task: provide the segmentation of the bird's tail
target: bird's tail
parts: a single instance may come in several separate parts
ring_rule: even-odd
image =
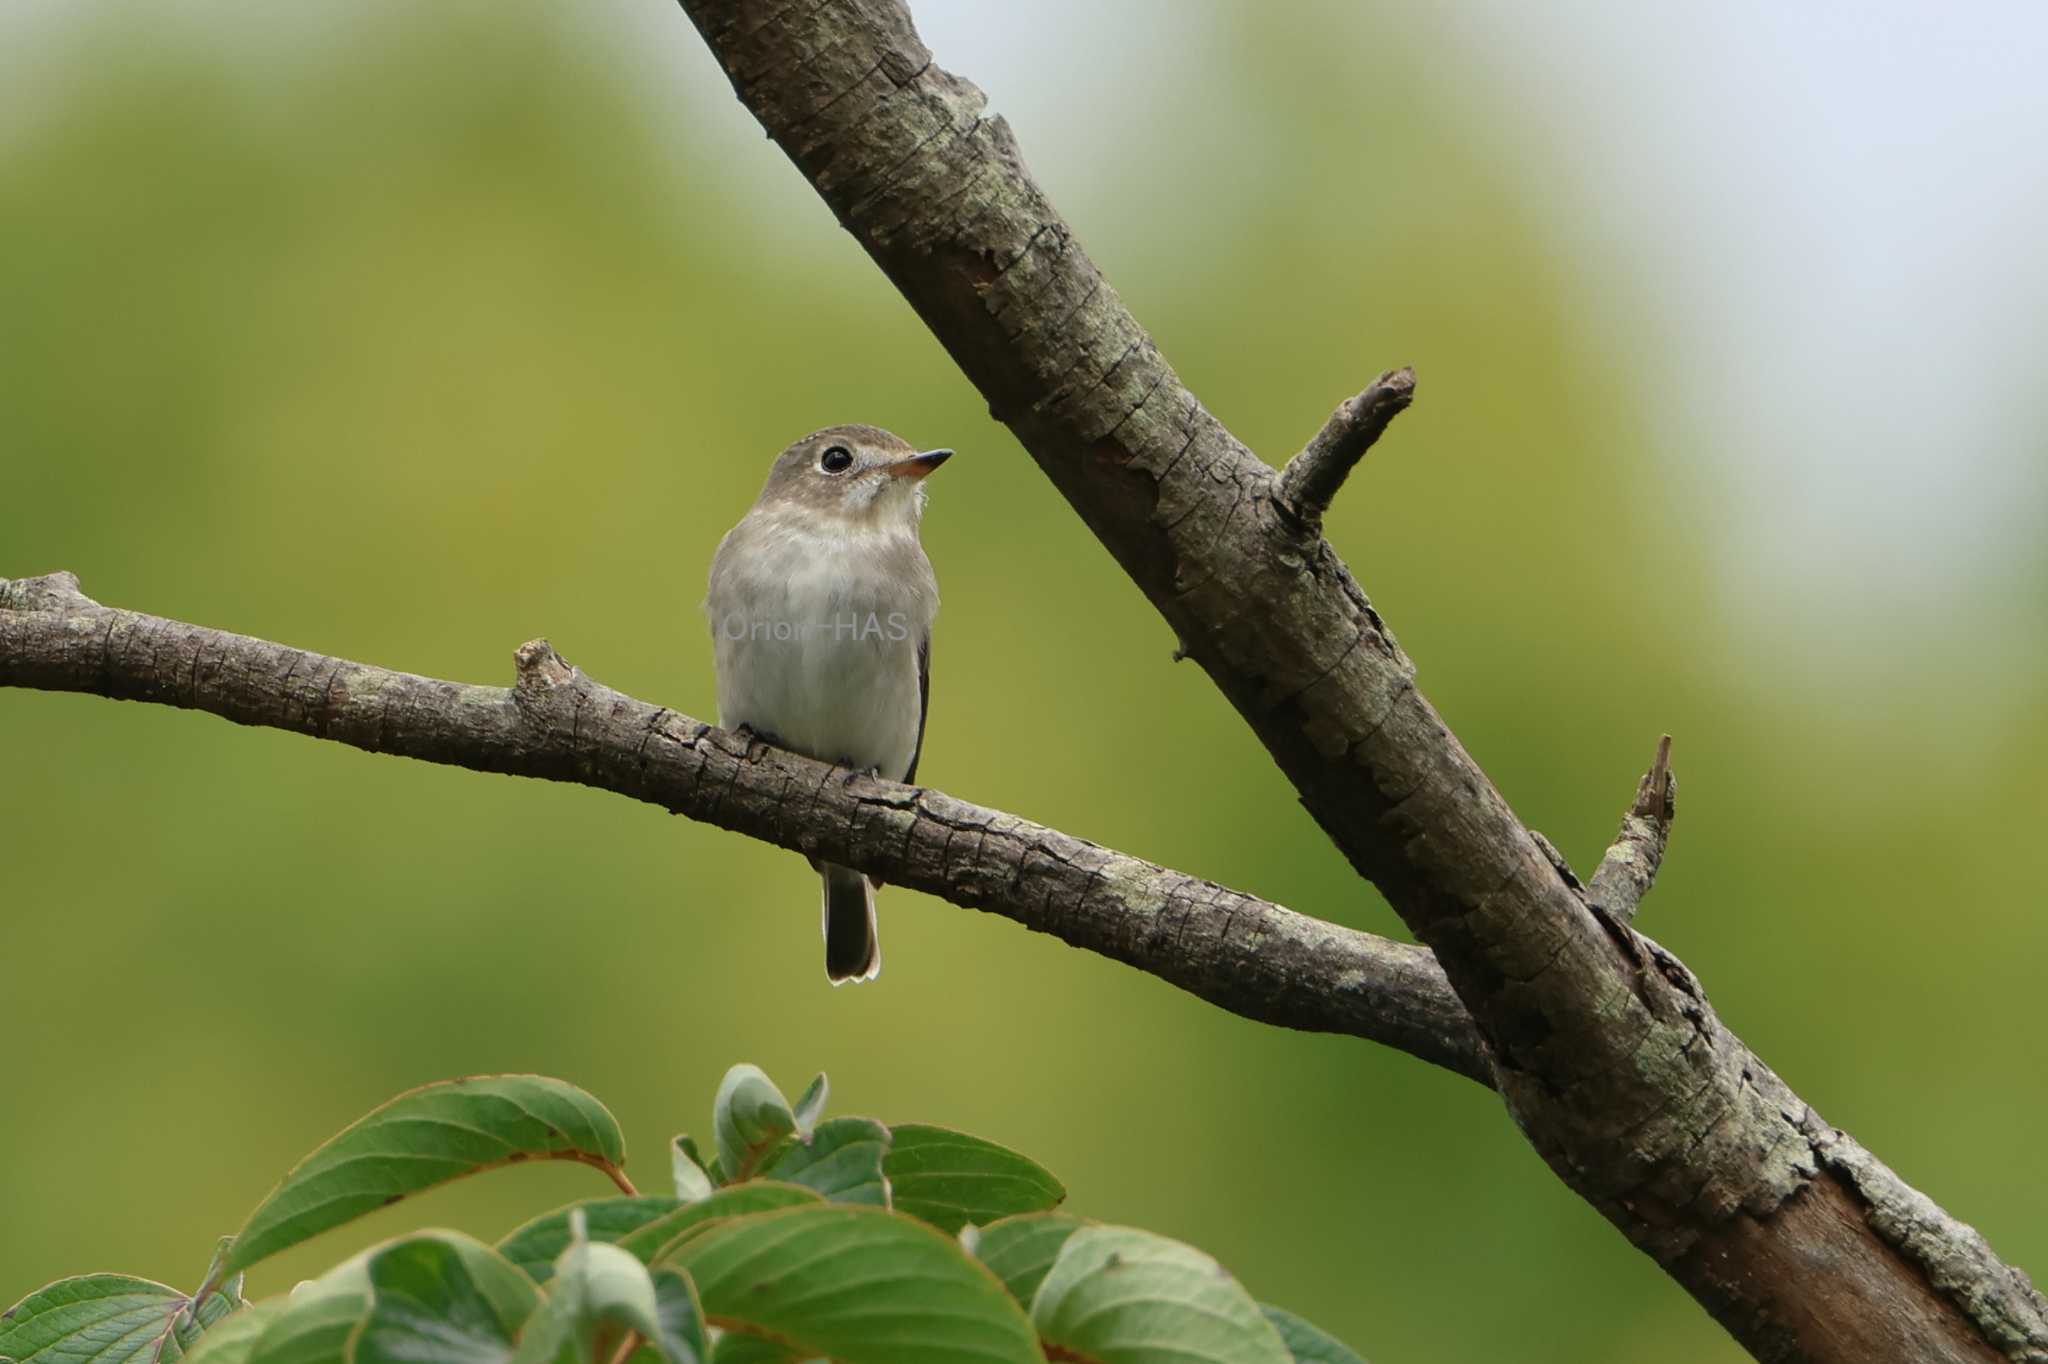
[[[880,955],[873,892],[867,877],[860,872],[826,862],[819,865],[823,883],[823,930],[826,947],[826,972],[833,985],[874,979],[880,971]]]

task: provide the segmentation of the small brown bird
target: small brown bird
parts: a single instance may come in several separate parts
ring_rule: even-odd
[[[721,725],[749,730],[791,751],[907,783],[915,778],[928,709],[930,636],[939,601],[935,576],[919,540],[926,476],[952,456],[950,449],[919,451],[895,435],[872,426],[844,424],[807,435],[779,455],[753,508],[723,539],[713,559],[705,607],[713,634]],[[813,860],[822,877],[827,976],[834,984],[875,978],[881,964],[872,885],[860,871]]]

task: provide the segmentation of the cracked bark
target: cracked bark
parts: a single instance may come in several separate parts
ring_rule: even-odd
[[[1487,1084],[1492,1070],[1469,1020],[1428,950],[1344,928],[1019,818],[932,791],[853,775],[625,695],[591,680],[539,639],[516,651],[516,686],[500,688],[429,679],[99,604],[84,595],[70,574],[0,582],[0,684],[154,702],[344,743],[366,751],[596,787],[1002,916],[1156,975],[1212,1003],[1259,1022],[1367,1037]]]
[[[2048,1360],[2048,1312],[2023,1276],[1999,1264],[1977,1236],[1875,1164],[1881,1191],[1833,1157],[1849,1140],[1826,1125],[1719,1021],[1690,971],[1629,924],[1641,860],[1596,878],[1596,900],[1524,826],[1413,684],[1413,666],[1308,512],[1357,457],[1311,460],[1287,482],[1243,447],[1186,389],[1031,178],[1005,121],[985,115],[982,92],[932,62],[900,0],[830,0],[769,8],[731,0],[680,0],[746,105],[900,292],[1257,734],[1335,845],[1434,951],[1486,1044],[1510,1113],[1553,1170],[1693,1294],[1757,1357],[1772,1360]]]

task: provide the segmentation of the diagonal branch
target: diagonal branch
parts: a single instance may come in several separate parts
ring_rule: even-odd
[[[743,102],[911,306],[1261,740],[1335,846],[1432,949],[1486,1044],[1509,1113],[1548,1165],[1762,1359],[1811,1360],[2048,1358],[2048,1312],[2029,1284],[1918,1194],[1887,1202],[1938,1214],[1909,1228],[1883,1216],[1831,1155],[1844,1141],[1722,1023],[1683,963],[1595,904],[1558,866],[1415,686],[1415,668],[1336,551],[1286,498],[1285,479],[1247,450],[1187,389],[1030,174],[1016,140],[976,87],[935,63],[901,0],[823,0],[789,5],[680,0]],[[1334,488],[1335,458],[1303,466],[1294,483]]]
[[[1345,928],[940,792],[860,777],[626,696],[586,677],[540,639],[518,649],[516,686],[506,689],[442,681],[300,651],[280,644],[101,605],[82,594],[72,574],[0,582],[0,684],[150,701],[345,743],[367,751],[600,788],[1004,917],[1152,974],[1232,1012],[1263,1022],[1376,1040],[1489,1085],[1493,1073],[1468,1017],[1429,950]]]

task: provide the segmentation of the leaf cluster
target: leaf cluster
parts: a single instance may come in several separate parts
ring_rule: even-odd
[[[1256,1302],[1210,1257],[1172,1239],[1057,1212],[1066,1189],[1037,1163],[990,1141],[935,1126],[823,1117],[828,1085],[820,1074],[793,1105],[760,1069],[742,1063],[727,1073],[715,1100],[708,1158],[687,1134],[671,1142],[672,1194],[640,1194],[625,1173],[624,1139],[613,1116],[591,1095],[557,1079],[521,1075],[463,1078],[404,1093],[343,1130],[297,1165],[217,1250],[195,1293],[119,1273],[65,1278],[29,1295],[0,1318],[0,1364],[800,1364],[931,1364],[1093,1361],[1097,1364],[1360,1364],[1358,1357],[1304,1321]],[[546,1212],[489,1244],[457,1231],[425,1230],[372,1246],[286,1294],[254,1302],[244,1297],[245,1271],[270,1256],[418,1192],[464,1176],[533,1159],[573,1160],[605,1172],[622,1192]]]

